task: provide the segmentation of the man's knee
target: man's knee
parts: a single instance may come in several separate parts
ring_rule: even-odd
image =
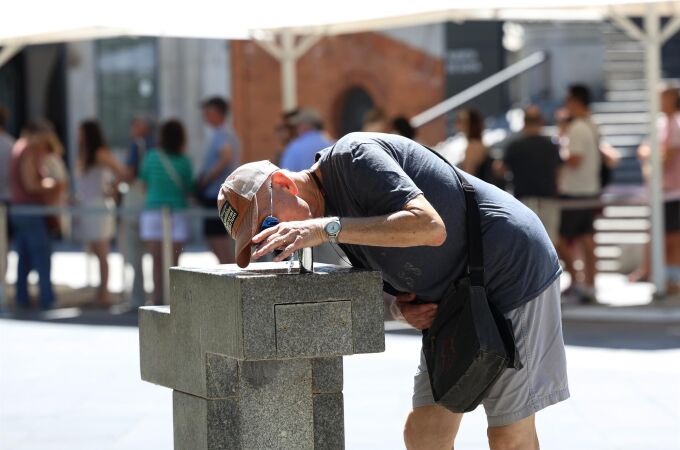
[[[487,432],[489,443],[490,450],[539,450],[539,445],[535,427],[534,416],[532,416],[507,426],[497,427],[490,427]]]
[[[454,414],[442,407],[434,405],[415,408],[408,416],[404,429],[404,439],[407,449],[411,450],[428,449],[443,449],[450,450],[463,414]]]

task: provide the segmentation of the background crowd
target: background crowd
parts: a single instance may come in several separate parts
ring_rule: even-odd
[[[49,122],[31,122],[16,139],[5,131],[9,113],[0,107],[0,201],[10,206],[78,206],[82,209],[73,215],[57,211],[50,215],[10,213],[11,240],[18,255],[16,308],[31,308],[27,283],[29,271],[36,270],[39,278],[39,308],[51,309],[55,300],[50,278],[52,240],[67,234],[82,242],[99,262],[100,282],[95,303],[106,308],[112,303],[107,287],[109,270],[107,259],[114,239],[133,270],[131,302],[135,307],[147,303],[142,266],[143,254],[150,253],[153,261],[153,284],[157,287],[163,283],[162,256],[162,208],[170,209],[174,265],[191,233],[191,220],[185,211],[191,204],[213,210],[221,182],[242,161],[239,140],[229,123],[229,101],[216,96],[202,102],[203,120],[211,131],[201,166],[195,171],[190,158],[191,144],[181,121],[170,119],[157,124],[149,117],[135,117],[130,124],[130,143],[122,162],[107,145],[106,132],[95,119],[81,122],[78,135],[78,165],[70,170],[64,165],[63,148]],[[522,131],[504,142],[500,156],[493,154],[484,139],[484,117],[473,108],[458,110],[455,123],[458,133],[465,138],[465,152],[459,160],[452,161],[467,172],[509,191],[537,214],[552,239],[572,281],[564,296],[566,302],[596,303],[595,279],[596,265],[593,223],[601,206],[598,199],[618,158],[617,151],[601,139],[598,129],[590,117],[591,92],[585,85],[570,86],[563,105],[549,121],[536,105],[526,106]],[[323,118],[312,107],[283,112],[275,132],[281,145],[274,162],[284,169],[298,171],[312,166],[316,152],[333,144],[333,139],[324,130]],[[673,85],[662,89],[658,134],[663,163],[663,188],[669,192],[680,191],[680,91]],[[396,133],[417,140],[416,131],[405,117],[389,117],[379,109],[370,109],[364,116],[362,131]],[[202,234],[220,263],[233,263],[233,246],[215,213],[203,219]],[[680,266],[680,199],[666,202],[666,253],[668,266]],[[632,282],[647,279],[650,271],[648,255],[640,268],[631,275]],[[649,147],[645,142],[638,151],[643,168],[648,165]],[[153,304],[164,303],[162,289],[155,288],[151,297]],[[116,205],[129,212],[115,215]],[[546,122],[554,122],[555,127],[545,128]],[[669,290],[678,289],[672,279]]]

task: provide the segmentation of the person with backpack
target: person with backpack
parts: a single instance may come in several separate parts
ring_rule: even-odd
[[[153,277],[154,285],[153,304],[158,305],[163,304],[163,287],[164,277],[162,259],[162,208],[169,208],[171,212],[171,221],[173,248],[173,265],[177,265],[182,246],[189,236],[189,226],[187,216],[181,211],[188,207],[188,197],[193,189],[191,160],[185,155],[186,137],[183,125],[177,120],[172,119],[163,123],[160,129],[159,146],[147,152],[141,165],[140,178],[146,190],[145,209],[140,218],[140,238],[145,241],[153,260]]]
[[[512,196],[450,165],[435,152],[402,136],[378,133],[351,133],[317,154],[316,162],[308,169],[296,172],[282,170],[267,160],[246,164],[233,171],[222,184],[218,198],[218,214],[224,226],[235,241],[237,264],[242,268],[276,250],[283,251],[273,259],[280,262],[299,249],[329,243],[342,247],[353,266],[382,272],[384,291],[393,295],[395,315],[419,330],[441,330],[433,337],[434,347],[428,348],[424,339],[418,368],[414,379],[413,408],[405,424],[404,440],[408,449],[451,450],[464,413],[483,403],[487,417],[490,448],[539,449],[534,414],[569,397],[563,338],[561,329],[559,281],[561,270],[556,252],[538,217]],[[457,317],[489,307],[498,312],[511,337],[517,365],[501,367],[497,377],[474,392],[474,399],[461,407],[451,405],[465,397],[470,398],[472,390],[431,389],[430,380],[449,381],[435,365],[432,373],[428,370],[432,357],[461,362],[459,355],[477,343],[456,335],[450,346],[439,346],[441,336],[449,339],[458,330],[470,330],[479,322],[468,321],[460,329],[446,321],[450,313]],[[455,308],[457,294],[467,295],[466,308]],[[487,320],[484,324],[501,332],[499,322]],[[488,373],[474,372],[486,381]],[[466,381],[476,382],[478,378],[470,377]]]

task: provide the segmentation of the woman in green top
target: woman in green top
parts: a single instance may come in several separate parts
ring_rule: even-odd
[[[193,187],[191,160],[184,154],[186,143],[186,136],[182,124],[176,120],[167,120],[160,128],[159,149],[153,149],[147,152],[141,165],[140,178],[146,188],[145,209],[140,218],[140,238],[145,241],[153,258],[154,304],[162,304],[163,283],[162,262],[162,208],[171,209],[172,238],[173,242],[173,264],[177,265],[182,245],[188,238],[189,231],[188,218],[180,211],[188,206],[188,197]]]

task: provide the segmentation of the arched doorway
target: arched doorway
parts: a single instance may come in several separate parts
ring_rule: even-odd
[[[348,133],[361,130],[365,113],[374,107],[374,101],[368,92],[360,87],[356,86],[346,90],[340,102],[339,115],[339,120],[337,125],[338,137],[343,136]]]

